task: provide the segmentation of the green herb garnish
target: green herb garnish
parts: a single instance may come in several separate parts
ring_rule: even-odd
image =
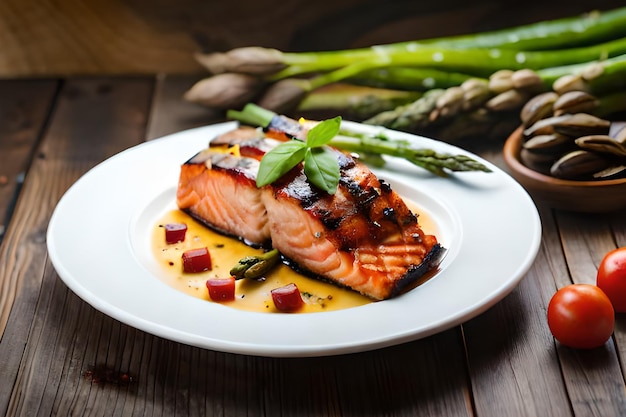
[[[337,154],[327,144],[338,134],[341,123],[341,116],[322,121],[307,132],[307,141],[292,140],[279,145],[264,155],[261,161],[256,182],[258,187],[273,183],[301,162],[304,162],[304,172],[308,180],[314,185],[332,195],[336,192],[340,175]]]

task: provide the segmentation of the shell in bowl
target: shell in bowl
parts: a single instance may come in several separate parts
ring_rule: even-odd
[[[559,179],[533,170],[525,166],[520,160],[520,154],[523,142],[522,128],[518,128],[506,140],[503,151],[503,157],[511,175],[526,189],[536,202],[543,202],[554,208],[577,212],[598,213],[609,212],[626,209],[626,178],[584,181]]]

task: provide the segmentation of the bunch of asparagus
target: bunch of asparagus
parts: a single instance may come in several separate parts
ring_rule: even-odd
[[[583,88],[607,104],[602,107],[606,113],[619,111],[624,102],[612,96],[626,88],[626,7],[613,10],[587,14],[484,33],[373,46],[369,48],[316,52],[287,52],[261,47],[242,47],[223,53],[198,54],[197,59],[213,74],[194,85],[185,95],[186,100],[221,109],[239,109],[251,101],[281,114],[300,114],[325,108],[352,119],[431,136],[454,142],[469,136],[502,136],[510,132],[519,122],[519,109],[534,95],[553,89]]]
[[[499,139],[507,137],[520,123],[520,113],[524,106],[535,97],[545,92],[552,91],[559,95],[573,91],[584,92],[597,103],[591,112],[598,116],[610,118],[626,110],[626,55],[620,55],[615,57],[593,62],[545,69],[535,71],[527,69],[517,70],[498,70],[487,79],[471,78],[456,86],[445,89],[433,89],[427,92],[418,100],[377,114],[365,120],[365,123],[385,126],[393,129],[414,132],[452,142],[461,142],[465,139],[480,137],[484,139]]]
[[[331,138],[326,144],[345,151],[357,153],[362,160],[367,161],[370,165],[381,166],[386,164],[385,156],[401,158],[440,177],[448,177],[450,173],[478,171],[491,172],[491,169],[482,163],[464,154],[452,154],[444,152],[438,152],[428,148],[416,147],[411,141],[396,139],[390,139],[382,132],[375,134],[366,134],[344,127],[339,129],[339,133]],[[281,115],[252,103],[247,103],[242,110],[228,110],[227,117],[243,124],[266,129],[276,129],[287,133],[291,136],[298,136],[299,123],[285,115]],[[294,126],[298,126],[294,131]]]

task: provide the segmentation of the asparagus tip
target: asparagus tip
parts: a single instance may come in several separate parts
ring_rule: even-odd
[[[224,73],[200,80],[191,87],[188,91],[184,93],[183,98],[187,101],[207,106],[221,109],[238,108],[251,101],[255,98],[263,86],[263,82],[255,77],[243,74]]]
[[[195,59],[212,73],[216,74],[229,72],[250,74],[251,75],[267,75],[275,73],[285,68],[286,66],[282,59],[282,52],[276,49],[260,47],[243,47],[233,49],[225,53],[211,53],[207,54],[199,53],[195,53]]]
[[[286,79],[277,82],[272,85],[258,101],[259,106],[278,113],[287,113],[298,107],[300,103],[304,98],[310,92],[311,88],[307,80],[297,79]]]

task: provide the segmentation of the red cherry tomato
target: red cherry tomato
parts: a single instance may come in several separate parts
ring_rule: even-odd
[[[183,271],[189,273],[194,273],[206,271],[212,269],[212,263],[210,254],[207,248],[200,248],[188,250],[183,253],[182,257],[183,267]]]
[[[588,284],[572,284],[564,287],[557,291],[549,302],[547,315],[549,327],[555,338],[562,344],[573,348],[588,349],[599,347],[606,343],[613,332],[615,316],[611,301],[602,290],[596,286]]]
[[[297,287],[294,283],[290,283],[290,284],[271,290],[272,299],[277,309],[283,312],[294,312],[300,309],[304,303]]]
[[[231,301],[235,299],[235,277],[230,277],[228,278],[216,278],[207,280],[206,285],[208,289],[209,295],[212,300],[218,302]]]
[[[626,247],[622,247],[611,251],[606,254],[600,264],[597,274],[597,285],[604,291],[611,301],[616,312],[626,312]]]

